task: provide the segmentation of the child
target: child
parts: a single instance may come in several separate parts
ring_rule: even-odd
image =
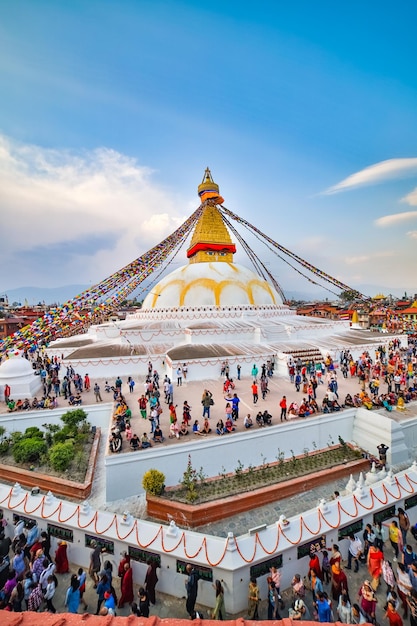
[[[125,429],[125,433],[127,441],[130,442],[130,441],[132,437],[132,431],[130,423],[127,423]]]

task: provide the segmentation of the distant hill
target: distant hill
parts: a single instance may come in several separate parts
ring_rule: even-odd
[[[24,305],[26,299],[29,305],[29,306],[36,305],[40,302],[48,305],[57,303],[61,304],[69,300],[83,291],[88,288],[88,285],[66,285],[54,288],[36,287],[24,287],[6,290],[0,293],[2,296],[7,295],[10,306],[15,302]]]
[[[24,287],[0,291],[1,297],[7,295],[10,306],[15,302],[24,305],[26,299],[30,306],[45,302],[46,305],[55,304],[62,304],[84,291],[90,285],[66,285],[54,288],[38,287]],[[337,296],[326,290],[319,288],[315,290],[307,288],[306,290],[298,290],[284,289],[287,298],[296,300],[319,301],[327,300],[332,301],[336,300]],[[405,290],[400,287],[389,288],[376,285],[367,285],[363,284],[355,287],[361,292],[372,297],[381,292],[386,295],[391,294],[397,297],[403,297]],[[407,294],[413,299],[412,289]],[[140,299],[143,299],[146,294],[142,294]],[[333,292],[337,292],[336,288]]]

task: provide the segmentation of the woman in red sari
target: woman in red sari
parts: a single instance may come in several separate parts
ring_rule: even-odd
[[[121,596],[118,605],[119,609],[123,607],[125,603],[131,604],[134,598],[133,589],[133,571],[129,563],[125,563],[124,569],[125,571],[123,577],[121,581]]]
[[[375,545],[371,545],[368,552],[367,564],[369,573],[372,578],[371,585],[373,590],[376,592],[378,588],[382,571],[382,565],[384,558],[382,551]]]
[[[340,561],[335,561],[331,568],[331,589],[332,599],[338,603],[340,596],[344,593],[348,593],[348,583],[346,575],[340,567]]]
[[[55,562],[56,568],[55,572],[59,574],[64,574],[69,572],[69,564],[67,556],[67,543],[64,541],[58,541],[58,547],[55,554]]]
[[[320,562],[319,558],[317,553],[313,553],[310,558],[309,565],[309,573],[312,569],[315,572],[317,577],[321,580],[322,580],[322,574]]]

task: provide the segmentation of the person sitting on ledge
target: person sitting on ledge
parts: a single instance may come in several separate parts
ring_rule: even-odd
[[[39,405],[39,402],[37,398],[35,397],[32,402],[32,407],[33,409],[37,409]]]
[[[211,433],[210,423],[207,417],[204,420],[202,431],[202,432],[207,434]]]
[[[133,451],[137,451],[140,447],[140,441],[138,436],[136,435],[138,434],[133,434],[133,435],[130,441],[130,446]]]
[[[163,434],[161,429],[160,425],[156,425],[153,435],[153,440],[157,443],[162,443],[164,440]],[[171,434],[168,436],[171,437]]]
[[[317,403],[315,399],[313,398],[311,398],[307,403],[308,409],[309,407],[310,414],[314,413],[319,412],[319,408]]]
[[[322,412],[326,414],[331,412],[331,405],[329,399],[326,394],[323,399],[321,408]]]
[[[195,435],[202,436],[206,437],[206,434],[201,431],[200,426],[197,419],[194,423],[193,426],[193,432]]]
[[[216,429],[216,433],[219,435],[223,435],[225,432],[225,427],[222,419],[221,419],[217,422]]]
[[[229,433],[234,431],[236,430],[233,424],[233,422],[232,418],[228,418],[225,423],[225,432]]]
[[[187,422],[184,420],[183,420],[179,431],[179,435],[181,436],[185,436],[189,434],[189,432],[187,426]]]
[[[372,401],[368,395],[365,391],[363,391],[360,393],[360,397],[363,405],[364,406],[369,410],[371,410],[373,405],[372,406]]]
[[[245,429],[248,429],[252,427],[253,425],[253,421],[250,415],[251,414],[247,414],[244,419],[244,422],[243,422]]]
[[[263,415],[261,411],[259,411],[256,417],[256,422],[259,427],[263,427],[265,424],[264,425]]]
[[[9,399],[8,403],[7,401],[8,412],[14,412],[16,409],[16,403],[13,399]]]
[[[74,406],[78,406],[82,404],[82,399],[80,394],[79,392],[75,395],[71,394],[69,398],[69,405]]]
[[[348,407],[353,407],[355,406],[351,395],[348,393],[345,398],[344,403],[345,406]]]
[[[389,403],[389,399],[387,395],[383,394],[381,397],[382,406],[388,411],[391,412],[393,409],[392,405]]]
[[[23,407],[23,403],[22,399],[18,399],[18,401],[16,403],[15,410],[17,411],[21,411]]]
[[[178,421],[176,420],[170,423],[169,432],[169,438],[175,438],[179,439],[179,430]]]
[[[120,434],[120,433],[113,431],[110,436],[109,441],[109,447],[111,452],[114,453],[120,452],[122,449],[122,438]]]
[[[396,410],[404,411],[405,409],[405,402],[404,398],[402,394],[400,394],[397,400]]]
[[[143,433],[143,434],[140,441],[141,445],[141,446],[143,449],[152,447],[152,445],[148,438],[147,433]]]
[[[289,418],[293,418],[298,417],[298,413],[299,409],[298,405],[296,402],[292,402],[289,407],[288,412],[288,416]]]
[[[267,412],[269,411],[265,410],[262,415],[264,424],[265,426],[267,425],[271,425],[272,423],[272,415]]]
[[[25,398],[22,405],[22,410],[30,410],[30,402],[28,398]]]
[[[309,415],[309,411],[307,406],[305,398],[303,398],[303,400],[299,408],[299,414],[298,412],[299,417],[303,417],[304,418],[308,416]]]
[[[362,401],[358,393],[356,394],[354,394],[353,401],[354,405],[356,408],[362,406]]]

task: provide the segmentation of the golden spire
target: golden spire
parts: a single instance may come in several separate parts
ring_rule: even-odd
[[[202,214],[196,225],[187,254],[190,263],[203,262],[215,262],[213,261],[233,262],[233,255],[236,251],[236,247],[232,242],[230,235],[223,221],[222,216],[216,205],[224,202],[223,198],[219,195],[219,187],[213,180],[209,168],[206,168],[202,183],[198,186],[198,193],[204,206]]]

